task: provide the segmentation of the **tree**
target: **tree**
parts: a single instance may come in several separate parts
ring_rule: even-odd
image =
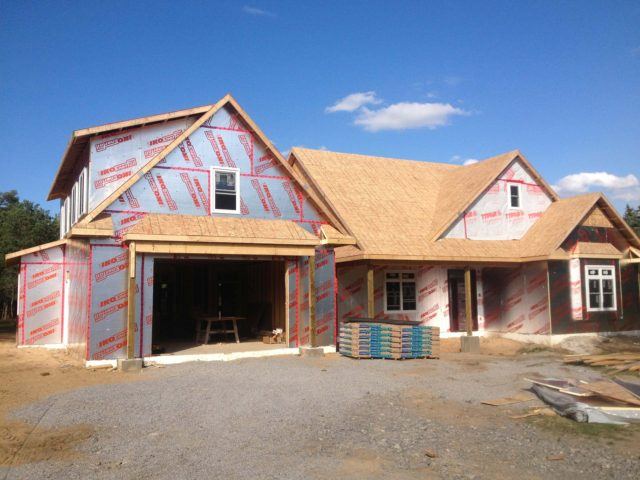
[[[27,200],[20,200],[16,190],[5,192],[0,192],[0,319],[5,320],[14,315],[17,289],[17,266],[5,266],[4,259],[5,254],[56,240],[59,234],[58,218],[53,216],[39,205]]]
[[[640,236],[640,205],[634,209],[628,203],[626,206],[625,212],[623,217],[627,224]]]

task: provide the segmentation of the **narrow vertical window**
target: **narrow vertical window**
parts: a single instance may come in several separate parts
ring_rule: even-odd
[[[221,213],[240,213],[240,186],[239,182],[240,176],[238,169],[214,167],[211,174],[212,180],[211,191],[212,203],[212,212]]]
[[[510,207],[513,208],[520,208],[521,206],[520,189],[520,185],[515,185],[511,184],[510,186],[509,184],[509,197]]]
[[[385,276],[385,309],[387,312],[402,311],[415,311],[416,307],[416,297],[415,274],[411,272],[388,272]]]
[[[613,311],[617,309],[616,304],[615,279],[615,268],[612,266],[597,266],[589,265],[585,268],[586,284],[587,290],[586,294],[587,298],[587,311]]]

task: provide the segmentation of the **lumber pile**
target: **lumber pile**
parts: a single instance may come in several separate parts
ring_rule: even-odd
[[[439,358],[439,328],[420,325],[403,325],[391,323],[371,322],[361,321],[363,322],[350,322],[341,324],[339,334],[339,353],[353,358],[402,359],[429,358]]]
[[[596,367],[602,367],[609,368],[617,372],[621,372],[625,371],[632,372],[640,372],[640,353],[616,353],[612,354],[582,355],[570,355],[564,357],[564,363],[573,364],[583,364]]]

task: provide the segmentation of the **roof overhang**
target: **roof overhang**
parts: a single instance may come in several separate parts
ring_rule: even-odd
[[[5,265],[11,265],[15,264],[19,262],[21,257],[44,250],[58,246],[66,245],[67,241],[66,239],[62,239],[43,244],[33,247],[15,252],[9,253],[5,255]]]

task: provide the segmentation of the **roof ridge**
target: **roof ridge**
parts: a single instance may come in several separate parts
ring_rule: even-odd
[[[330,150],[318,149],[313,149],[302,147],[291,147],[291,153],[300,152],[308,152],[349,156],[359,157],[363,159],[371,158],[388,161],[405,162],[423,165],[433,165],[451,167],[459,168],[462,166],[444,162],[439,162],[424,160],[409,159],[392,157],[388,157],[376,155],[372,155],[344,152],[339,152]]]

